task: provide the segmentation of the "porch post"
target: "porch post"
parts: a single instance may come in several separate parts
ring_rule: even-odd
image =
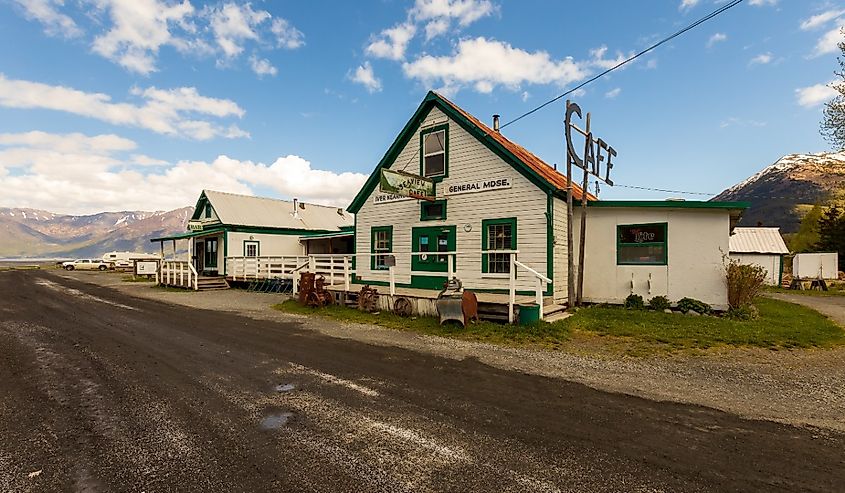
[[[515,273],[516,266],[514,261],[515,259],[515,255],[512,251],[509,255],[509,290],[508,313],[508,320],[510,324],[514,323],[514,310],[516,290],[515,282],[516,280],[516,271]]]
[[[539,317],[541,321],[543,318],[543,308],[544,310],[543,301],[543,280],[538,277],[536,279],[536,302],[539,307]]]
[[[395,267],[391,265],[389,268],[390,295],[395,297]]]
[[[345,291],[350,291],[350,270],[349,259],[348,255],[343,257],[344,261],[343,263],[344,273]]]

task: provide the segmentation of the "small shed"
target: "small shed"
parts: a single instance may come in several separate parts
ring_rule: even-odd
[[[758,265],[767,271],[766,283],[770,285],[781,285],[783,273],[783,258],[789,251],[777,227],[736,227],[730,237],[729,244],[729,255],[731,259],[747,265]]]

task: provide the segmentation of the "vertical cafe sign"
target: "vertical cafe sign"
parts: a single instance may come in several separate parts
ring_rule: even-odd
[[[608,185],[613,187],[613,182],[609,175],[614,166],[613,158],[617,156],[616,150],[602,139],[594,136],[591,127],[591,114],[587,112],[585,129],[579,128],[572,120],[573,114],[582,119],[582,111],[578,105],[567,100],[565,116],[565,127],[567,175],[567,216],[568,226],[567,230],[568,242],[568,304],[570,308],[581,303],[583,292],[584,262],[585,255],[586,225],[589,178],[591,174]],[[573,188],[572,169],[573,165],[583,170],[580,228],[579,256],[577,280],[577,295],[575,284],[575,272],[573,244]],[[576,144],[573,139],[573,132],[579,134],[584,137],[583,155],[579,155]]]

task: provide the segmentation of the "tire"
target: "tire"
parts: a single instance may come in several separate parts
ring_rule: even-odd
[[[72,271],[76,268],[72,265],[69,265],[64,268],[68,271]]]
[[[98,268],[98,270],[103,271],[107,270],[107,267],[103,265],[100,265]]]

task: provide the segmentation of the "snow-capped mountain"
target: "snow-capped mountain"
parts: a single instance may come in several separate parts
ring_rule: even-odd
[[[744,214],[740,224],[744,226],[756,226],[758,222],[768,226],[780,226],[782,232],[788,233],[797,231],[802,215],[810,207],[818,203],[825,204],[841,199],[845,191],[845,151],[813,154],[792,154],[784,156],[754,175],[722,192],[713,199],[719,201],[747,201],[752,205]]]
[[[193,208],[186,207],[170,211],[138,211],[106,212],[89,215],[71,215],[57,214],[42,210],[22,208],[0,208],[0,258],[28,257],[98,257],[108,251],[152,251],[154,246],[148,241],[151,237],[183,232]]]

